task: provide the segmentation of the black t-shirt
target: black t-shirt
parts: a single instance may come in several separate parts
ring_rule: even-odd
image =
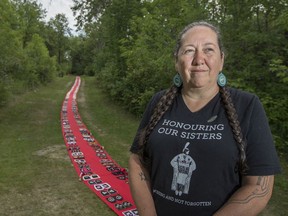
[[[152,162],[151,172],[150,173],[152,194],[158,216],[167,215],[211,215],[221,207],[240,186],[240,175],[237,167],[239,151],[230,126],[219,94],[216,95],[207,105],[197,112],[191,112],[184,102],[180,93],[172,105],[155,127],[148,140],[147,149]],[[243,135],[247,142],[246,156],[249,168],[248,175],[272,175],[280,172],[280,166],[265,112],[258,98],[254,95],[234,89],[229,89],[237,112]],[[147,125],[153,109],[163,93],[164,92],[158,92],[149,103],[139,127],[138,132]],[[130,151],[136,154],[138,146],[138,136],[136,136]]]

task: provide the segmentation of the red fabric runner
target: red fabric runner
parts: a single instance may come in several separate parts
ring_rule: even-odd
[[[81,81],[80,77],[76,77],[75,83],[67,94],[62,106],[61,118],[62,132],[68,152],[70,158],[80,179],[84,183],[105,203],[118,215],[133,216],[138,215],[138,212],[133,201],[128,184],[128,175],[126,170],[118,165],[91,134],[82,121],[78,111],[76,99],[77,93],[79,89]]]

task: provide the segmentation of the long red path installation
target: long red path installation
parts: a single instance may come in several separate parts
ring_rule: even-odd
[[[128,183],[128,176],[127,171],[114,161],[95,138],[91,134],[83,122],[78,112],[76,98],[81,82],[80,77],[76,77],[74,84],[71,89],[66,95],[65,99],[62,106],[61,117],[62,132],[68,152],[70,158],[81,181],[87,186],[106,204],[118,215],[133,216],[138,215],[138,212],[132,198]]]

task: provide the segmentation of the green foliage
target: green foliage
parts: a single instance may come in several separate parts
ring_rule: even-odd
[[[176,1],[169,2],[165,1],[156,1],[152,3],[133,0],[134,1],[127,1],[113,0],[105,10],[98,22],[86,24],[86,29],[88,37],[85,41],[86,52],[80,51],[86,56],[82,57],[86,64],[85,70],[86,74],[95,74],[99,84],[103,86],[110,94],[114,99],[126,104],[128,109],[137,114],[142,113],[144,107],[148,100],[147,91],[153,82],[154,91],[168,87],[171,83],[170,78],[174,76],[174,68],[172,56],[175,38],[181,27],[180,24],[184,25],[185,21],[178,14],[187,14],[187,19],[203,16],[203,10],[195,3],[194,7],[195,13],[191,13],[191,10],[185,9],[190,4],[185,1],[177,2],[177,8],[175,5]],[[86,1],[92,4],[98,1]],[[80,56],[76,59],[79,60]],[[90,61],[85,60],[88,58]]]
[[[78,24],[78,26],[83,27],[85,24],[93,22],[93,20],[98,20],[105,11],[107,7],[111,4],[112,0],[84,0],[86,1],[80,0],[73,0],[74,5],[72,8],[73,11],[78,13],[78,15],[76,19]]]
[[[121,51],[122,55],[126,60],[127,67],[126,76],[123,80],[125,88],[121,91],[123,91],[124,104],[129,104],[129,109],[135,113],[138,114],[142,113],[146,105],[153,93],[162,89],[170,86],[175,72],[172,56],[177,35],[180,30],[185,24],[185,18],[188,20],[194,18],[202,18],[205,10],[195,3],[190,5],[189,11],[188,8],[189,2],[185,1],[174,1],[169,1],[159,0],[143,5],[140,16],[134,17],[130,20],[129,32],[127,36],[121,40]]]
[[[40,85],[46,84],[52,81],[58,69],[59,75],[70,72],[70,64],[71,60],[69,54],[70,45],[68,39],[69,31],[67,18],[62,14],[56,15],[55,19],[52,19],[50,25],[46,24],[43,20],[45,13],[40,4],[35,0],[0,0],[0,76],[1,78],[0,83],[1,89],[0,100],[1,105],[5,104],[9,101],[9,97],[13,94],[23,92],[28,88],[33,89]]]
[[[17,30],[18,23],[17,22],[17,14],[15,9],[12,4],[10,4],[8,0],[4,0],[0,2],[0,73],[1,77],[6,77],[9,73],[13,73],[14,70],[18,68],[21,63],[22,53],[21,34]]]
[[[65,52],[69,46],[69,42],[68,38],[71,34],[71,29],[69,28],[68,21],[67,17],[63,14],[57,14],[54,19],[52,17],[48,23],[49,29],[51,30],[49,36],[50,44],[51,53],[49,53],[53,56],[57,56],[57,61],[59,65],[65,62],[66,60]]]
[[[44,11],[37,2],[36,0],[28,0],[24,1],[18,0],[14,0],[16,9],[17,11],[19,27],[19,31],[20,31],[22,35],[22,39],[23,47],[25,47],[29,41],[31,41],[34,34],[38,34],[41,35],[41,31],[45,23],[41,21],[44,16]]]
[[[20,67],[22,63],[23,52],[20,38],[18,32],[14,30],[8,28],[0,25],[0,73],[1,77],[11,75],[18,77],[19,66]]]
[[[288,101],[287,95],[288,91],[288,67],[284,63],[282,59],[272,59],[269,68],[271,73],[273,77],[273,83],[269,84],[268,89],[269,87],[269,93],[265,91],[265,95],[262,98],[265,107],[268,114],[272,129],[274,133],[277,147],[283,151],[288,151],[288,137],[287,133],[288,129],[288,111],[287,107]]]
[[[129,20],[135,15],[139,13],[140,7],[140,2],[136,0],[130,1],[114,0],[105,10],[98,23],[91,23],[85,27],[89,36],[85,42],[85,51],[80,53],[85,53],[83,60],[86,66],[84,70],[84,74],[96,74],[99,85],[105,86],[106,90],[111,93],[111,96],[121,102],[123,98],[122,92],[126,85],[122,81],[126,75],[126,65],[125,60],[121,54],[121,39],[126,36],[129,30]],[[80,59],[80,55],[78,55],[78,60]]]
[[[71,70],[71,74],[78,75],[82,75],[86,72],[83,70],[86,66],[84,57],[85,58],[87,58],[90,56],[85,55],[86,50],[84,46],[84,39],[81,37],[73,37],[75,38],[71,38],[70,44],[71,42],[73,45],[73,47],[71,49],[71,54],[70,52],[72,63]],[[90,72],[87,67],[86,70],[88,70],[88,72],[87,74],[92,75],[94,75],[94,71],[92,69],[92,74],[88,73]]]
[[[1,76],[0,83],[0,106],[3,106],[7,104],[9,100],[9,91],[10,85],[13,80],[12,78],[18,75],[18,71],[22,64],[22,59],[23,55],[22,51],[21,34],[17,30],[18,23],[17,19],[17,15],[15,7],[7,0],[2,0],[4,1],[0,1],[0,78]]]
[[[28,78],[27,83],[29,87],[33,89],[33,88],[37,87],[40,83],[43,84],[47,83],[52,81],[56,71],[56,63],[55,58],[51,58],[43,40],[40,36],[36,34],[37,35],[33,35],[31,42],[28,43],[26,48],[25,49],[26,58],[25,61],[26,70],[25,68],[26,75]]]
[[[288,66],[284,65],[283,60],[279,59],[273,59],[270,64],[270,71],[273,73],[275,73],[276,77],[279,78],[279,82],[283,83],[284,84],[288,84],[288,75],[287,70],[288,72]],[[287,85],[284,86],[287,88]]]

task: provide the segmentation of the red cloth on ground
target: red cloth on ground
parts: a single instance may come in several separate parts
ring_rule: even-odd
[[[79,177],[94,193],[118,215],[122,215],[131,216],[138,215],[138,212],[132,198],[128,183],[128,175],[127,171],[114,161],[111,157],[100,144],[92,135],[82,121],[78,111],[76,98],[81,82],[80,77],[76,77],[75,83],[67,94],[62,106],[61,119],[62,131],[66,146],[71,160]]]

